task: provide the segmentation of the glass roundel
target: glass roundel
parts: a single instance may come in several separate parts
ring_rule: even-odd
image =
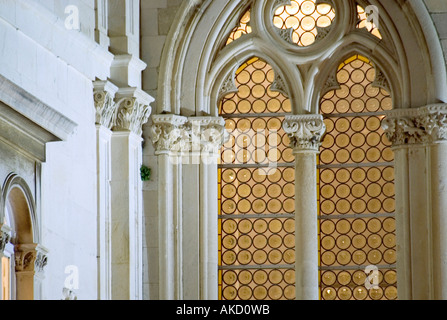
[[[343,300],[385,300],[397,298],[397,284],[395,279],[396,249],[395,225],[394,154],[381,126],[385,111],[392,109],[392,101],[390,95],[386,90],[374,86],[375,68],[367,58],[357,55],[343,62],[339,67],[337,77],[340,87],[325,94],[320,103],[320,111],[323,116],[327,129],[327,133],[322,144],[319,160],[320,259],[321,279],[321,298]],[[365,271],[368,266],[377,267],[377,284],[373,289],[366,283],[372,279]]]
[[[219,169],[219,286],[220,298],[224,300],[287,300],[295,298],[295,274],[294,270],[295,258],[295,234],[294,214],[295,208],[294,159],[287,136],[281,127],[285,117],[291,110],[290,100],[283,94],[271,89],[275,78],[273,68],[260,58],[253,58],[244,63],[236,73],[236,84],[239,92],[229,94],[222,99],[220,106],[220,114],[226,121],[226,128],[230,135],[230,139],[222,148]]]
[[[291,0],[291,5],[283,6],[276,9],[273,20],[274,26],[280,29],[293,29],[292,41],[298,45],[298,46],[305,47],[312,45],[316,40],[318,33],[318,28],[326,28],[331,25],[335,17],[335,11],[330,4],[317,4],[315,0]]]

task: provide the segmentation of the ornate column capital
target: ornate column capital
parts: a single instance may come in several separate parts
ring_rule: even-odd
[[[11,229],[7,225],[3,225],[0,229],[0,254],[2,254],[3,253],[8,242],[10,242],[11,238],[10,233],[11,233]]]
[[[117,91],[115,100],[117,105],[117,108],[113,122],[114,130],[118,130],[131,131],[140,137],[143,131],[142,126],[148,121],[152,111],[150,104],[155,100],[141,89],[135,88],[122,88]]]
[[[117,87],[109,81],[93,81],[94,89],[94,102],[96,113],[96,124],[101,125],[109,129],[111,129],[113,125],[114,115],[115,117],[117,107],[118,107],[114,100],[119,87]]]
[[[219,151],[222,146],[229,138],[229,134],[225,127],[225,120],[220,117],[190,117],[188,120],[188,125],[191,129],[191,150],[200,152],[203,154],[207,154],[218,155]]]
[[[439,143],[447,140],[447,104],[440,104],[436,105],[429,105],[421,108],[405,109],[399,109],[386,112],[386,118],[382,121],[382,126],[387,136],[394,148],[411,145],[418,145]]]
[[[283,126],[286,133],[288,134],[294,153],[313,152],[318,153],[322,142],[322,137],[326,132],[326,128],[322,115],[293,115],[291,116],[286,116]]]
[[[150,131],[150,136],[156,150],[156,154],[169,154],[173,152],[180,152],[189,151],[190,131],[187,127],[188,118],[182,116],[172,115],[152,115],[152,125]]]
[[[48,250],[42,246],[40,245],[39,244],[36,248],[36,252],[37,252],[36,256],[35,265],[35,271],[39,273],[43,273],[44,269],[47,264],[48,260]]]
[[[35,263],[37,256],[36,244],[20,244],[15,246],[14,251],[15,249],[15,266],[16,272],[30,272],[35,271]]]

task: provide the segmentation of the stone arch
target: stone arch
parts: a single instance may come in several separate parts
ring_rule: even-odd
[[[8,208],[10,225],[12,235],[11,242],[14,246],[15,284],[16,300],[34,300],[34,295],[35,273],[36,272],[35,263],[38,256],[37,248],[40,239],[38,231],[35,202],[31,191],[25,180],[16,174],[10,174],[7,178],[4,185],[2,193],[3,210]],[[40,255],[38,259],[43,259]]]
[[[222,31],[228,20],[240,15],[247,7],[248,1],[234,0],[211,1],[207,0],[185,1],[177,14],[178,23],[170,31],[162,58],[158,95],[159,101],[157,113],[166,113],[179,114],[187,116],[213,113],[215,99],[210,99],[208,88],[219,89],[211,85],[219,74],[212,73],[213,64],[221,59],[217,43],[221,43]],[[370,0],[369,3],[378,7],[388,41],[378,39],[374,41],[361,31],[349,33],[347,28],[339,28],[333,31],[337,36],[329,41],[332,52],[345,45],[351,45],[359,41],[353,40],[349,43],[349,37],[368,39],[359,43],[359,48],[366,44],[364,54],[371,57],[386,52],[390,43],[395,43],[394,47],[386,56],[394,56],[398,70],[393,70],[397,79],[389,79],[394,83],[398,82],[401,101],[396,101],[397,108],[416,107],[447,100],[447,88],[445,60],[437,32],[426,8],[416,0],[403,3],[399,1],[392,2],[385,0]],[[262,44],[264,37],[254,35],[245,36],[246,47],[255,46],[260,50],[267,48]],[[297,113],[306,113],[314,111],[309,106],[310,97],[305,96],[297,103],[302,108],[294,108]],[[339,34],[349,35],[347,43],[340,39]],[[295,85],[297,79],[292,77],[288,80]],[[245,45],[240,44],[233,46],[232,52],[237,48]],[[202,28],[204,23],[208,23],[208,28]],[[309,89],[305,89],[306,94],[310,94]],[[345,17],[347,9],[342,11]],[[257,12],[263,12],[261,7]]]

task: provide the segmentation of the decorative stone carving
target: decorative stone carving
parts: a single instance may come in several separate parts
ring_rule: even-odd
[[[32,271],[36,270],[34,268],[34,266],[37,256],[37,252],[35,249],[36,245],[34,244],[30,244],[32,245],[16,245],[15,248],[15,266],[16,272]]]
[[[187,119],[186,117],[172,115],[155,115],[153,118],[153,123],[151,127],[150,134],[151,139],[156,149],[157,154],[176,152],[182,152],[189,151],[190,146],[190,130],[186,127]]]
[[[415,109],[405,109],[395,110],[387,112],[387,117],[383,120],[382,125],[388,138],[394,147],[409,145],[424,144],[441,142],[447,140],[447,105],[433,105]]]
[[[3,253],[5,249],[6,245],[10,240],[11,237],[10,236],[6,231],[0,230],[0,253]]]
[[[273,91],[277,91],[287,96],[289,96],[289,95],[286,84],[284,80],[280,74],[275,72],[275,77],[270,89]]]
[[[151,127],[151,138],[158,154],[167,153],[186,153],[184,152],[210,153],[217,154],[219,149],[228,140],[229,135],[225,127],[225,122],[223,118],[217,117],[193,117],[189,118],[173,115],[157,115],[153,117],[153,124]]]
[[[317,26],[317,30],[316,41],[318,41],[323,39],[330,33],[333,24],[330,25],[330,26],[323,28]]]
[[[46,266],[48,261],[47,252],[46,250],[42,248],[38,248],[35,262],[35,271],[38,272],[43,272],[45,267]]]
[[[340,89],[340,85],[337,79],[337,77],[336,73],[329,75],[322,90],[322,93],[325,94],[330,91],[332,90],[336,90]]]
[[[118,89],[116,100],[118,105],[114,121],[114,130],[127,130],[132,132],[139,136],[141,136],[143,130],[142,128],[145,123],[147,123],[151,114],[152,110],[149,104],[154,101],[154,99],[139,89],[133,88]]]
[[[229,133],[225,128],[225,119],[218,117],[192,117],[188,119],[191,130],[191,135],[192,151],[200,150],[202,154],[210,153],[213,154],[217,154],[224,143],[228,141],[229,137]]]
[[[219,100],[226,95],[232,93],[238,92],[238,88],[236,87],[234,75],[235,75],[235,72],[231,71],[226,77],[225,80],[224,80],[219,92]]]
[[[320,147],[322,142],[322,138],[326,131],[326,127],[323,120],[323,117],[319,115],[296,115],[292,116],[287,116],[284,122],[284,130],[288,135],[291,143],[291,147],[293,148],[295,153],[304,152],[306,151],[319,152]]]
[[[109,129],[111,129],[113,125],[113,122],[117,107],[118,107],[114,100],[118,88],[109,82],[103,81],[95,81],[94,84],[94,101],[96,113],[96,124],[99,124]]]
[[[275,29],[280,37],[282,39],[289,43],[294,44],[293,39],[293,35],[294,29],[292,28],[285,29],[275,28]]]
[[[387,78],[383,72],[377,67],[376,68],[376,74],[374,82],[371,84],[375,87],[379,87],[384,89],[388,91],[391,91],[389,83]]]

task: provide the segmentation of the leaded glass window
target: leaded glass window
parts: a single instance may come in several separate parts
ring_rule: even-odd
[[[376,70],[371,62],[363,56],[357,55],[348,59],[341,64],[337,73],[337,79],[340,85],[340,89],[327,92],[321,100],[320,108],[327,127],[327,132],[322,145],[319,160],[319,180],[321,297],[325,300],[397,299],[396,269],[396,246],[394,213],[395,203],[393,152],[381,126],[385,111],[392,109],[392,99],[387,91],[374,85]],[[374,269],[377,276],[375,283],[368,278]],[[368,283],[374,284],[374,288],[368,287]]]
[[[284,117],[291,112],[290,100],[282,93],[270,90],[275,77],[272,67],[260,58],[253,58],[240,67],[236,74],[236,81],[238,92],[225,96],[220,105],[220,115],[226,119],[226,128],[231,136],[229,141],[223,146],[219,168],[219,230],[220,252],[219,275],[220,298],[224,300],[274,300],[295,298],[295,278],[294,265],[295,261],[294,186],[294,158],[287,136],[281,127]]]

